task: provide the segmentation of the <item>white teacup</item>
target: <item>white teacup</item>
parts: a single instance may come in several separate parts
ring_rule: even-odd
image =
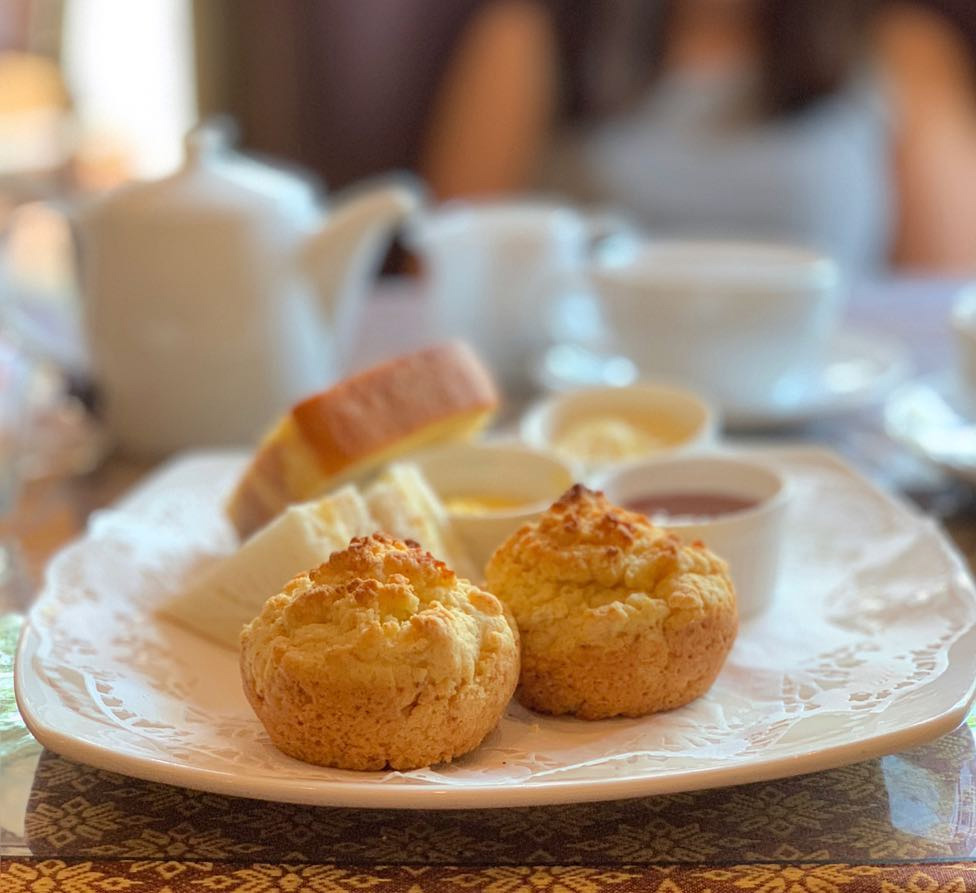
[[[588,276],[619,350],[635,362],[643,374],[670,378],[696,387],[725,406],[773,405],[789,401],[821,366],[842,310],[840,270],[831,259],[796,247],[759,243],[711,241],[631,241],[626,249],[600,255],[589,265]]]

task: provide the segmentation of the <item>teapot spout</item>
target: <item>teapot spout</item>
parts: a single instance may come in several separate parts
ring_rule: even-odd
[[[423,203],[423,194],[419,185],[408,178],[398,177],[358,188],[333,208],[320,228],[306,239],[301,251],[300,262],[304,273],[317,289],[323,307],[338,333],[348,328],[389,245],[393,230]]]

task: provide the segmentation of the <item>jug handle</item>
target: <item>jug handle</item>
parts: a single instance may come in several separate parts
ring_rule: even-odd
[[[588,246],[590,255],[601,252],[608,245],[625,245],[633,242],[640,237],[641,231],[634,218],[617,208],[611,207],[598,207],[583,213],[588,237]]]
[[[615,208],[597,208],[583,213],[587,236],[585,253],[577,263],[561,269],[542,273],[534,291],[541,299],[547,341],[551,344],[569,343],[592,350],[607,350],[612,348],[612,337],[589,277],[588,269],[591,261],[599,257],[607,257],[618,252],[629,252],[640,238],[640,231],[634,220]]]
[[[335,202],[322,225],[306,239],[300,250],[299,263],[302,272],[317,289],[321,303],[338,333],[347,332],[371,278],[376,272],[389,245],[394,230],[424,204],[424,192],[418,180],[406,175],[396,175],[372,179],[343,192]]]

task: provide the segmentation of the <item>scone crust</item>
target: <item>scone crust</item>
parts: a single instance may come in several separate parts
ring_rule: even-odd
[[[244,692],[275,745],[286,754],[312,763],[346,769],[412,769],[448,761],[477,747],[499,720],[517,684],[519,672],[518,634],[498,599],[462,579],[417,546],[380,534],[353,540],[348,549],[334,554],[326,564],[293,579],[241,633],[241,669]]]
[[[646,517],[611,505],[603,496],[578,485],[566,493],[546,514],[516,531],[496,552],[486,568],[486,586],[509,605],[518,623],[522,640],[522,669],[517,698],[528,708],[555,715],[570,714],[586,719],[644,715],[681,706],[704,694],[716,678],[733,643],[739,625],[734,590],[726,563],[700,543],[686,544],[652,524]]]

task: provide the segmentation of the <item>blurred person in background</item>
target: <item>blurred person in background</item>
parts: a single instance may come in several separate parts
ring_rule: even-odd
[[[976,2],[972,0],[893,0],[882,7],[878,23],[878,45],[892,89],[895,140],[894,167],[898,206],[894,261],[905,267],[969,273],[976,271]]]
[[[654,234],[669,236],[726,236],[776,239],[806,244],[832,254],[853,276],[879,271],[893,259],[919,266],[976,267],[976,236],[949,257],[947,245],[963,242],[976,202],[959,211],[954,241],[944,231],[951,217],[924,179],[932,174],[950,191],[972,175],[976,154],[966,156],[961,135],[931,145],[918,137],[920,115],[932,100],[906,65],[908,55],[941,54],[937,41],[912,51],[913,17],[936,16],[904,2],[873,20],[876,4],[867,0],[617,0],[598,4],[556,0],[498,0],[482,7],[464,32],[434,105],[421,170],[438,196],[489,196],[540,189],[578,201],[618,207]],[[962,88],[960,70],[930,89],[963,93],[976,111],[976,97]],[[946,119],[961,131],[962,100]]]

